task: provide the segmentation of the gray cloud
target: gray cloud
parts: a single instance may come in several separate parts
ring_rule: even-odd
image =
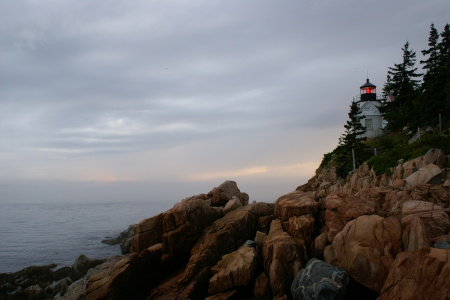
[[[125,156],[151,152],[160,162],[172,159],[153,152],[188,147],[185,160],[200,153],[206,161],[223,160],[230,152],[226,145],[245,143],[249,145],[234,153],[226,163],[214,165],[220,169],[225,165],[235,169],[280,163],[278,156],[290,157],[298,164],[301,160],[318,162],[322,154],[334,146],[347,116],[348,106],[369,72],[369,78],[381,89],[388,67],[401,60],[401,46],[407,39],[418,53],[426,47],[431,21],[441,30],[448,21],[449,2],[441,0],[381,2],[348,0],[338,2],[329,0],[311,3],[299,1],[163,1],[70,1],[58,2],[44,1],[3,1],[0,5],[0,132],[2,138],[0,145],[1,179],[52,179],[56,177],[54,168],[46,165],[57,162],[60,179],[74,180],[75,165],[96,161],[101,157],[117,170],[127,168],[118,162]],[[184,169],[205,169],[198,160],[196,166],[183,162]],[[182,172],[176,167],[166,167],[166,174]],[[315,147],[318,136],[328,143]],[[147,181],[143,171],[133,177]],[[302,136],[287,136],[286,132],[301,132]],[[213,143],[218,145],[212,153],[207,146]],[[275,140],[277,136],[284,138],[272,143],[264,138]],[[282,148],[289,144],[290,150]]]

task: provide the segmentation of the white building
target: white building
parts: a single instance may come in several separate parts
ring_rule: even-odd
[[[360,108],[361,112],[358,116],[362,116],[361,123],[366,129],[364,136],[368,138],[373,138],[378,136],[382,134],[385,125],[383,120],[382,115],[379,109],[382,104],[381,102],[381,98],[377,97],[376,90],[376,86],[369,82],[369,79],[367,79],[366,83],[360,87],[360,94],[357,98],[357,103]]]

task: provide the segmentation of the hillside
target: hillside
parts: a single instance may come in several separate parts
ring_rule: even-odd
[[[375,138],[364,141],[355,152],[355,164],[357,168],[365,162],[379,175],[384,173],[391,174],[393,168],[403,161],[411,160],[424,155],[430,149],[435,148],[443,150],[446,153],[450,153],[450,146],[449,129],[443,131],[438,128],[427,127],[423,129],[421,128],[412,131],[404,130],[390,132]],[[324,155],[320,168],[329,168],[334,167],[338,176],[345,179],[353,169],[352,152],[339,145],[332,151]]]

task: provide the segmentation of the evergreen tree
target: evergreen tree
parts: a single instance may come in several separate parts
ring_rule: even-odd
[[[363,117],[359,106],[354,100],[350,106],[350,110],[348,114],[349,119],[344,126],[346,132],[341,136],[339,140],[339,144],[348,150],[354,149],[358,149],[362,148],[363,142],[367,138],[362,136],[366,131],[365,127],[361,124],[361,120]]]
[[[439,83],[438,83],[436,88],[441,92],[439,101],[443,102],[442,107],[442,111],[444,119],[448,122],[450,121],[450,27],[447,23],[441,34],[441,41],[438,45],[439,53],[438,64],[437,68],[438,68]]]
[[[388,129],[393,130],[398,130],[405,126],[410,125],[410,121],[414,120],[414,102],[417,98],[420,79],[415,79],[423,75],[416,73],[417,68],[415,68],[416,54],[412,49],[409,49],[409,42],[406,42],[402,49],[403,53],[403,59],[402,63],[396,64],[392,67],[389,67],[387,79],[383,89],[383,94],[393,96],[395,100],[390,102],[385,102],[381,109],[384,115],[384,117],[388,122]]]
[[[444,114],[446,110],[446,77],[447,69],[445,66],[446,57],[445,52],[448,52],[444,43],[439,43],[439,34],[433,23],[431,26],[429,38],[428,49],[422,51],[423,56],[428,56],[428,59],[419,62],[423,64],[423,68],[426,72],[423,77],[423,81],[422,85],[421,94],[415,108],[420,116],[418,126],[431,125],[436,125],[437,123],[439,113]]]
[[[361,123],[362,118],[360,107],[356,102],[351,102],[349,114],[348,112],[349,119],[344,126],[346,132],[339,138],[339,144],[334,153],[336,155],[335,159],[337,167],[337,174],[342,177],[345,178],[352,169],[353,168],[352,149],[357,157],[364,161],[365,155],[365,146],[363,142],[367,139],[362,136],[365,132],[365,127]]]
[[[430,57],[426,60],[421,60],[419,63],[424,64],[423,69],[427,70],[427,72],[424,76],[424,84],[427,80],[427,78],[433,75],[437,72],[438,61],[439,53],[439,49],[438,45],[439,41],[439,34],[435,27],[433,23],[431,25],[428,43],[429,49],[420,51],[425,55]]]

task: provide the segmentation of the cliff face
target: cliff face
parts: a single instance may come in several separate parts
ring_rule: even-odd
[[[364,164],[346,180],[338,179],[333,169],[319,169],[314,177],[294,191],[282,196],[272,205],[264,203],[248,203],[248,195],[240,191],[235,182],[228,181],[209,192],[185,199],[166,212],[142,221],[135,226],[131,254],[103,272],[89,278],[83,299],[292,299],[343,299],[347,298],[392,299],[446,299],[450,291],[449,229],[450,181],[447,174],[450,159],[441,150],[430,150],[425,156],[400,164],[388,175],[377,175]]]

